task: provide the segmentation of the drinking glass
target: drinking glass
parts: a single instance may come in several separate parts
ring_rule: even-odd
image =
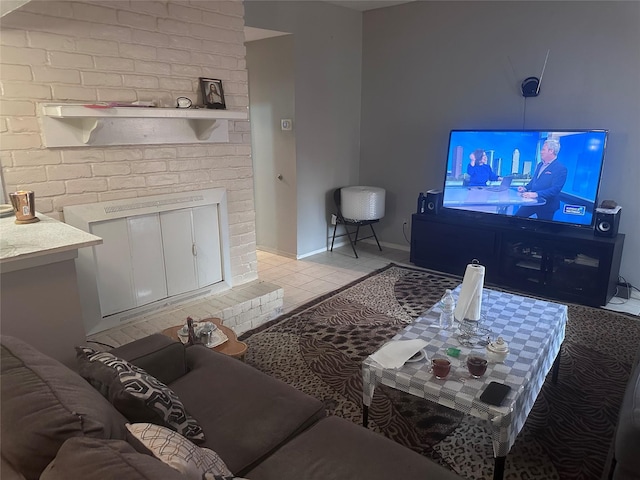
[[[485,354],[480,352],[471,352],[468,356],[466,362],[468,371],[472,378],[478,379],[485,374],[487,367],[488,362]]]
[[[451,367],[451,363],[448,359],[441,356],[437,356],[432,359],[432,369],[434,376],[438,379],[443,379],[447,377],[450,371]]]

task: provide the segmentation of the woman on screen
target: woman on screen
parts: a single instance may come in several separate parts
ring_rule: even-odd
[[[500,180],[500,177],[494,173],[491,167],[488,163],[487,155],[483,149],[476,149],[470,156],[470,162],[467,168],[468,181],[467,186],[486,186],[488,181]]]

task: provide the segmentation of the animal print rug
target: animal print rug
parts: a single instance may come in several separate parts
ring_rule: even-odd
[[[347,286],[323,296],[241,337],[249,346],[245,361],[266,373],[284,381],[324,402],[328,414],[340,416],[360,425],[362,421],[362,361],[438,300],[447,288],[455,288],[462,278],[426,270],[390,265]],[[526,422],[506,460],[505,478],[511,480],[600,479],[612,439],[623,394],[640,341],[640,322],[625,315],[583,306],[569,305],[569,315],[558,381],[555,385],[548,378]],[[492,444],[489,431],[483,421],[395,390],[379,385],[370,410],[370,428],[434,460],[468,479],[491,479],[493,472]]]

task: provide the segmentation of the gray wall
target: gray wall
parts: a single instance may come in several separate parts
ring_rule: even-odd
[[[600,199],[613,199],[623,206],[620,231],[627,234],[621,274],[636,286],[640,284],[640,119],[640,2],[540,2],[419,2],[364,12],[363,19],[362,122],[360,183],[378,185],[387,189],[387,215],[381,224],[380,235],[385,242],[403,244],[402,221],[414,212],[418,192],[442,187],[449,130],[456,128],[542,128],[604,128],[610,131],[607,154],[600,192]],[[551,50],[539,97],[524,101],[519,90],[520,81],[529,76],[539,76],[547,50]]]
[[[307,1],[277,2],[245,0],[245,25],[253,27],[293,33],[294,43],[295,95],[295,109],[294,124],[296,144],[297,202],[297,255],[302,256],[325,249],[327,245],[327,221],[333,208],[329,191],[339,186],[358,183],[360,135],[360,98],[362,51],[362,13],[321,2]]]
[[[258,248],[276,253],[295,257],[297,250],[296,191],[296,175],[295,132],[281,130],[280,120],[293,118],[295,105],[293,51],[293,36],[287,35],[246,43],[246,57],[249,76],[249,94],[256,219],[256,241]],[[282,180],[277,179],[278,174],[283,176]]]
[[[74,347],[84,344],[86,337],[80,300],[78,292],[78,281],[74,259],[65,260],[1,274],[0,301],[2,305],[2,334],[14,336],[26,341],[42,352],[64,363],[71,368],[77,368]],[[51,254],[48,259],[55,260]]]

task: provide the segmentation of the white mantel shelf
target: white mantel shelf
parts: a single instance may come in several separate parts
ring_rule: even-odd
[[[248,112],[208,109],[188,109],[149,107],[114,107],[102,106],[94,107],[80,104],[42,104],[44,141],[46,147],[102,146],[119,145],[138,145],[184,143],[223,143],[229,141],[228,120],[247,120]]]
[[[45,104],[43,107],[43,113],[48,116],[58,118],[102,118],[106,117],[111,118],[169,118],[209,120],[225,119],[238,120],[247,119],[247,113],[235,111],[208,109],[188,109],[172,108],[150,107],[92,107],[84,105],[72,104]]]

